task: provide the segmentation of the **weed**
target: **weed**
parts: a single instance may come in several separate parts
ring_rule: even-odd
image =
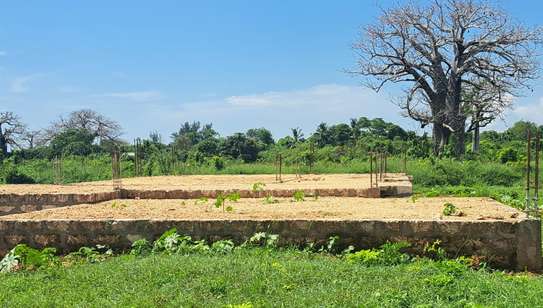
[[[240,199],[240,195],[237,191],[226,196],[219,194],[216,199],[214,204],[216,208],[222,208],[223,212],[231,212],[235,209],[230,205],[226,206],[226,201],[228,200],[229,201],[236,202]]]
[[[206,197],[201,197],[197,199],[194,204],[196,205],[200,204],[205,205],[203,204],[207,204],[208,200],[208,198]]]
[[[140,239],[135,241],[134,241],[131,246],[130,254],[132,255],[139,256],[144,256],[150,254],[152,250],[152,245],[145,239]]]
[[[113,251],[105,246],[101,245],[97,245],[96,247],[85,247],[87,246],[82,247],[77,251],[71,253],[67,256],[68,260],[83,260],[89,263],[96,263],[101,262],[112,256],[113,256]]]
[[[25,244],[17,244],[0,262],[0,272],[10,272],[22,269],[32,270],[49,266],[58,262],[58,258],[55,256],[56,252],[56,248],[45,248],[42,250],[35,249]]]
[[[280,200],[274,199],[272,195],[269,195],[265,197],[264,202],[266,204],[275,204],[280,202],[278,201]]]
[[[4,257],[0,262],[0,273],[4,273],[17,271],[20,267],[19,265],[20,263],[18,256],[15,253],[15,248],[14,248],[6,255]]]
[[[221,241],[214,242],[211,247],[211,251],[218,253],[224,254],[232,252],[232,249],[233,251],[235,245],[234,244],[231,240],[219,240]]]
[[[410,256],[401,251],[411,246],[406,242],[399,242],[397,243],[386,243],[382,245],[379,249],[371,249],[361,250],[357,252],[346,254],[345,257],[348,261],[355,263],[359,263],[366,266],[379,265],[396,265],[406,263],[411,260]]]
[[[115,209],[118,208],[125,208],[128,206],[124,203],[118,202],[117,201],[113,201],[111,205],[111,207]]]
[[[265,186],[267,185],[261,182],[257,182],[252,185],[252,192],[257,193],[263,191]]]
[[[235,192],[231,193],[226,196],[227,200],[234,202],[235,202],[239,201],[240,197],[240,196],[239,192]]]
[[[296,190],[293,195],[293,200],[296,202],[301,202],[305,201],[305,195],[304,191],[300,190]]]
[[[448,202],[443,205],[443,212],[442,210],[443,215],[447,216],[451,216],[457,214],[458,212],[457,207],[453,204],[449,202]]]
[[[262,246],[267,248],[271,248],[276,247],[279,237],[278,235],[274,234],[269,234],[265,232],[258,232],[253,235],[245,244],[247,245],[256,246]]]
[[[430,244],[426,243],[423,249],[423,254],[424,256],[434,260],[445,260],[447,257],[446,251],[441,247],[440,248],[441,242],[441,240],[436,240]]]

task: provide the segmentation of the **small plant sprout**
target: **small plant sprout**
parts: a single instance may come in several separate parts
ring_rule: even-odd
[[[279,200],[275,199],[274,199],[272,195],[269,195],[265,197],[264,203],[267,204],[274,204],[279,203]]]
[[[115,209],[118,208],[126,208],[127,206],[126,204],[115,201],[113,201],[113,204],[112,202],[111,207]]]
[[[265,186],[267,185],[261,182],[257,182],[252,185],[252,192],[256,193],[261,192],[263,191]]]
[[[194,204],[196,205],[203,204],[207,204],[208,200],[208,198],[206,197],[201,197],[197,199]]]
[[[226,201],[229,200],[227,201],[237,202],[240,198],[240,197],[239,193],[235,192],[230,194],[226,196],[219,194],[216,199],[214,204],[216,208],[222,208],[223,212],[231,212],[235,209],[230,205],[226,206]]]
[[[293,197],[294,201],[297,202],[301,202],[305,201],[305,195],[304,191],[300,190],[298,190],[294,192]]]
[[[235,202],[239,201],[240,197],[240,196],[239,192],[234,192],[229,194],[225,197],[230,201]]]
[[[443,205],[443,211],[442,211],[444,216],[450,216],[454,215],[458,213],[457,207],[453,204],[449,202],[448,202]]]

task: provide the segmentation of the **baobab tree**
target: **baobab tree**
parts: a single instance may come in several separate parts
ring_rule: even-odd
[[[399,103],[406,116],[420,122],[422,127],[432,125],[434,153],[440,155],[454,135],[454,152],[460,157],[465,151],[466,122],[472,110],[463,99],[467,86],[476,87],[483,81],[486,86],[482,90],[499,93],[499,97],[519,95],[537,75],[538,65],[534,47],[542,42],[541,29],[531,29],[515,22],[504,12],[485,1],[473,0],[436,1],[426,5],[409,4],[384,10],[378,22],[365,28],[360,39],[353,47],[359,57],[357,68],[351,72],[362,76],[366,85],[377,91],[389,83],[402,84],[406,95]]]
[[[487,126],[495,120],[499,118],[503,119],[504,112],[512,106],[512,99],[511,95],[507,95],[495,90],[492,86],[485,82],[474,82],[467,85],[467,86],[463,93],[463,109],[468,118],[468,122],[469,124],[466,129],[466,132],[472,132],[472,153],[479,153],[480,143],[480,129]]]
[[[62,117],[58,120],[52,123],[51,127],[46,130],[45,135],[46,140],[50,140],[59,133],[68,129],[81,129],[89,132],[101,141],[117,141],[121,134],[121,126],[116,122],[93,110],[87,109],[84,109],[76,111],[70,113],[67,118]]]
[[[25,126],[20,120],[18,116],[12,112],[0,112],[0,159],[1,159],[7,156],[9,147],[19,147],[19,142],[20,138],[24,135],[25,131]]]

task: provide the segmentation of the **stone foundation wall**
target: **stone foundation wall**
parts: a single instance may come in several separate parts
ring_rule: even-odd
[[[241,198],[262,198],[270,195],[274,197],[292,197],[297,190],[293,189],[278,189],[263,191],[254,191],[246,189],[236,190],[148,190],[138,190],[122,189],[122,199],[197,199],[201,197],[214,198],[221,194],[225,195],[236,192],[239,193]],[[306,196],[313,196],[317,195],[321,197],[358,197],[377,198],[381,197],[381,189],[377,188],[368,188],[366,189],[303,189]]]
[[[12,214],[30,212],[45,209],[87,203],[97,203],[120,198],[120,192],[103,192],[99,193],[79,194],[27,194],[23,195],[15,194],[0,194],[0,216]]]
[[[25,243],[35,247],[54,246],[64,253],[75,250],[82,246],[90,246],[101,244],[117,249],[128,249],[133,241],[142,238],[153,240],[157,238],[165,231],[173,227],[177,228],[179,233],[189,235],[196,239],[205,239],[209,242],[228,238],[240,244],[256,232],[267,232],[280,235],[280,245],[302,245],[309,242],[324,243],[330,236],[339,235],[342,245],[353,245],[358,248],[376,247],[386,242],[408,241],[413,245],[412,252],[421,252],[425,244],[440,239],[443,247],[451,256],[470,255],[485,256],[491,265],[502,268],[521,270],[540,271],[542,266],[540,220],[524,220],[516,222],[490,221],[383,221],[376,220],[358,221],[319,221],[297,220],[277,221],[231,220],[233,221],[122,220],[81,221],[73,220],[43,221],[17,220],[0,220],[0,255],[4,254],[18,243]]]

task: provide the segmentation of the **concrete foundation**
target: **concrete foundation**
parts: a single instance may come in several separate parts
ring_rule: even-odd
[[[405,241],[411,243],[413,252],[421,252],[425,244],[441,240],[441,245],[451,256],[472,255],[484,256],[492,266],[515,270],[540,271],[542,267],[540,221],[527,219],[515,221],[436,221],[414,220],[374,220],[344,221],[322,220],[149,220],[7,220],[0,220],[0,256],[19,243],[26,243],[34,247],[56,247],[62,252],[74,251],[82,246],[107,245],[116,249],[128,249],[133,241],[143,238],[154,240],[167,230],[176,227],[179,233],[189,235],[196,239],[205,239],[209,241],[228,239],[241,243],[257,232],[267,232],[280,235],[280,245],[302,245],[309,242],[324,243],[330,236],[339,235],[342,245],[353,245],[358,249],[376,247],[388,241],[392,242]]]

